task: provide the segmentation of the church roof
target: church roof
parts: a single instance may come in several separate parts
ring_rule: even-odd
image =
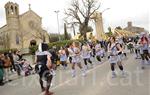
[[[122,29],[124,30],[116,29],[114,31],[114,35],[117,37],[129,36],[133,36],[138,34],[133,32],[132,32]]]
[[[2,25],[4,26],[0,27],[0,29],[4,28],[8,25]]]
[[[2,32],[6,30],[7,26],[6,24],[1,27],[0,28],[0,32]]]
[[[145,29],[142,27],[133,26],[130,28],[135,29]],[[129,27],[128,26],[123,29],[128,29]]]
[[[36,13],[32,10],[31,9],[26,12],[20,15],[21,17],[29,13],[32,13],[41,19],[43,18],[41,17]]]

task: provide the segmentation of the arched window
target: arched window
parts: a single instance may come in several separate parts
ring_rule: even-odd
[[[14,14],[13,7],[12,5],[10,8],[10,13],[13,14]]]
[[[18,13],[18,11],[16,6],[15,5],[15,10],[16,16]]]
[[[16,36],[16,44],[18,45],[20,42],[19,36],[17,34]]]
[[[7,14],[9,14],[9,7],[7,7],[6,10]]]
[[[35,46],[36,44],[36,40],[31,40],[30,42],[30,46]]]

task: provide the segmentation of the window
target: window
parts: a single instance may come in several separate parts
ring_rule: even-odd
[[[16,44],[18,45],[20,43],[18,34],[16,37]]]
[[[10,11],[12,15],[13,13],[14,15],[13,11],[14,13],[13,8],[13,7],[12,5],[10,10],[12,11]]]
[[[17,16],[18,11],[16,5],[15,7],[15,12]]]
[[[31,40],[30,42],[30,46],[35,46],[36,44],[36,40]]]
[[[6,8],[7,14],[9,14],[9,8],[8,7]]]

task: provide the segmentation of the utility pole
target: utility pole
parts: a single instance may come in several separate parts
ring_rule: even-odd
[[[57,17],[57,22],[58,30],[59,38],[59,42],[61,39],[60,35],[61,36],[60,34],[59,23],[59,13],[60,11],[58,9],[57,11],[53,11],[56,13]]]

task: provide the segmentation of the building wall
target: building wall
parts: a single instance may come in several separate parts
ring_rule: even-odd
[[[36,15],[31,11],[27,12],[29,13],[23,15],[23,16],[20,17],[20,30],[22,34],[23,42],[24,46],[23,44],[24,48],[25,48],[29,47],[31,39],[32,40],[36,40],[36,41],[38,45],[41,41],[42,43],[42,35],[45,35],[47,39],[48,35],[49,34],[45,34],[46,31],[43,31],[42,27],[41,24],[42,26],[41,18]],[[49,42],[49,40],[46,40],[46,42]]]
[[[145,29],[141,27],[137,27],[132,25],[132,22],[128,22],[127,27],[123,29],[125,30],[133,32],[140,33],[145,31]]]
[[[31,10],[30,10],[25,13],[21,15],[20,14],[17,18],[17,16],[10,16],[11,18],[6,17],[7,23],[4,27],[0,28],[0,43],[3,43],[1,44],[0,44],[0,48],[17,48],[19,49],[24,48],[28,48],[30,44],[30,42],[31,40],[35,40],[37,43],[38,45],[40,42],[44,42],[43,41],[41,37],[41,34],[45,36],[46,42],[49,43],[49,38],[48,33],[44,30],[42,28],[42,21],[41,17],[40,17],[35,13]],[[3,41],[4,39],[5,37],[5,41]],[[7,38],[6,36],[7,34]],[[7,44],[6,42],[7,40]]]

